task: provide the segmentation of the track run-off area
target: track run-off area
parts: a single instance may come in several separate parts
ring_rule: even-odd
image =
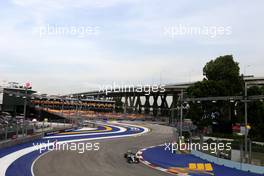
[[[84,176],[148,176],[184,175],[185,176],[205,176],[209,175],[222,176],[258,176],[262,174],[255,174],[242,171],[217,165],[201,159],[191,154],[173,154],[164,150],[164,145],[159,145],[173,141],[173,128],[168,126],[158,124],[149,122],[125,121],[120,122],[112,121],[106,122],[96,122],[97,126],[94,128],[89,128],[85,127],[47,135],[40,139],[18,145],[0,150],[0,176]],[[48,150],[49,146],[61,145],[70,143],[77,144],[83,143],[88,144],[94,144],[99,143],[100,145],[96,150],[86,151],[82,153],[71,150]],[[124,153],[131,149],[138,149],[142,157],[141,164],[129,164],[124,157]],[[207,172],[191,170],[190,165],[194,166],[198,168],[203,165],[205,167],[210,166],[211,170]]]
[[[151,168],[163,171],[172,174],[176,175],[193,176],[263,176],[264,174],[259,174],[246,171],[239,170],[234,168],[228,167],[210,162],[188,153],[183,154],[183,153],[179,154],[173,153],[167,150],[165,150],[166,146],[162,145],[157,146],[153,146],[146,148],[142,149],[137,153],[140,153],[141,161],[143,163]]]
[[[90,128],[74,129],[64,132],[56,134],[52,134],[44,137],[40,139],[17,145],[12,147],[6,148],[0,150],[0,176],[31,176],[35,175],[33,169],[34,164],[37,159],[48,153],[52,147],[68,143],[76,143],[84,141],[98,140],[114,138],[120,138],[141,135],[148,132],[150,129],[140,126],[132,125],[124,123],[111,122],[105,123],[99,122],[101,123],[97,123],[98,127],[96,128]]]

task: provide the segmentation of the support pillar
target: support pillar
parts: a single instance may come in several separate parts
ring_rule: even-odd
[[[141,113],[142,112],[142,108],[141,110],[142,106],[140,96],[139,95],[137,96],[136,105],[135,106],[138,113]]]
[[[129,96],[129,103],[133,113],[134,111],[135,113],[135,95],[131,96]]]
[[[177,105],[177,95],[173,94],[172,97],[172,103],[170,109],[171,111],[169,123],[171,124],[175,124],[175,119],[177,115],[176,111]]]
[[[145,96],[146,102],[145,100],[144,108],[145,114],[149,114],[150,110],[150,106],[149,97],[150,99],[149,95],[147,95]]]
[[[161,107],[160,105],[161,109],[161,115],[164,116],[168,115],[168,106],[167,99],[166,101],[167,95],[165,94],[163,95],[161,95]]]
[[[155,118],[158,114],[158,102],[157,104],[158,96],[160,95],[153,95],[153,106],[152,104],[153,111],[153,115]]]
[[[127,113],[128,102],[128,98],[126,94],[125,96],[124,99],[125,97],[124,109],[124,113]]]

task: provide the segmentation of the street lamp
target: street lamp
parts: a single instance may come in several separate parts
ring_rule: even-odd
[[[183,122],[183,90],[181,90],[181,93],[180,100],[181,98],[180,103],[180,138],[182,138],[182,134]]]
[[[24,112],[23,127],[23,137],[25,135],[24,130],[25,125],[26,115],[27,102],[28,92],[28,88],[32,87],[30,86],[32,85],[28,82],[24,84],[26,85],[24,86],[25,90],[25,96],[23,97],[24,99]],[[26,128],[26,134],[27,132],[27,126]]]
[[[25,86],[25,96],[23,97],[24,99],[24,113],[23,126],[23,131],[22,129],[23,133],[23,136],[25,136],[25,130],[24,132],[25,128],[24,130],[25,126],[26,113],[27,99],[27,86]]]
[[[248,119],[247,104],[248,106],[247,101],[248,103],[247,96],[248,96],[247,93],[247,85],[248,87],[246,80],[245,83],[245,89],[244,100],[245,106],[244,104],[245,110],[245,159],[247,164],[248,147],[248,128],[247,130],[248,126]]]

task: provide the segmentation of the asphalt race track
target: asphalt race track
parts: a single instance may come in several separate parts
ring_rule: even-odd
[[[173,141],[173,131],[171,127],[142,122],[134,122],[123,122],[119,123],[115,122],[105,123],[101,123],[97,128],[80,128],[48,135],[41,139],[0,150],[0,176],[125,176],[159,176],[172,175],[169,173],[163,172],[169,163],[169,168],[172,167],[181,171],[176,173],[185,173],[188,163],[208,163],[192,155],[173,155],[169,152],[163,150],[158,147],[147,147],[168,143]],[[90,144],[98,144],[97,150],[88,150],[80,153],[79,150],[52,150],[48,152],[48,148],[41,153],[32,144],[32,142],[44,142],[44,146],[52,146],[56,149],[57,143],[59,147],[65,144],[83,145]],[[142,149],[142,163],[129,165],[123,155],[130,149],[137,150]],[[258,175],[256,174],[251,174],[225,167],[214,165],[216,175]],[[193,170],[190,175],[203,175],[200,173],[193,173]],[[210,176],[214,173],[208,173]],[[151,168],[155,165],[155,169]],[[148,148],[147,150],[142,148]]]
[[[141,123],[138,125],[142,125],[151,129],[149,133],[144,134],[140,136],[135,136],[123,138],[105,139],[93,141],[88,142],[100,142],[100,150],[96,151],[86,151],[85,153],[81,154],[75,151],[54,151],[47,153],[39,158],[38,158],[33,167],[33,172],[35,176],[104,176],[163,176],[168,174],[148,167],[143,164],[128,164],[124,158],[124,154],[128,149],[135,148],[139,149],[153,145],[156,145],[171,141],[172,137],[172,131],[170,127],[163,126],[154,124],[149,124]]]
[[[90,141],[99,139],[102,140],[108,139],[117,138],[131,137],[141,135],[146,133],[150,130],[148,128],[122,123],[122,124],[114,122],[106,123],[99,123],[99,127],[85,130],[85,128],[81,128],[69,130],[62,132],[57,132],[48,135],[43,138],[20,144],[11,147],[5,148],[0,150],[0,176],[29,176],[34,175],[33,171],[33,167],[35,162],[39,157],[43,156],[49,152],[47,151],[53,151],[58,147],[67,145],[86,144]],[[80,155],[78,149],[73,151]],[[48,150],[51,148],[53,150]]]

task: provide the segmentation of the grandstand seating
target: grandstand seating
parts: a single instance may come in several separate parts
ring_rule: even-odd
[[[100,119],[110,119],[117,120],[121,119],[134,120],[141,120],[145,119],[145,116],[142,114],[126,114],[118,113],[100,112],[90,111],[84,110],[80,110],[76,111],[75,109],[67,110],[63,110],[47,109],[48,112],[56,114],[62,115],[62,114],[67,117],[71,116],[72,117],[76,117],[77,112],[79,114],[77,115],[85,118],[88,119],[95,119],[93,118]]]

